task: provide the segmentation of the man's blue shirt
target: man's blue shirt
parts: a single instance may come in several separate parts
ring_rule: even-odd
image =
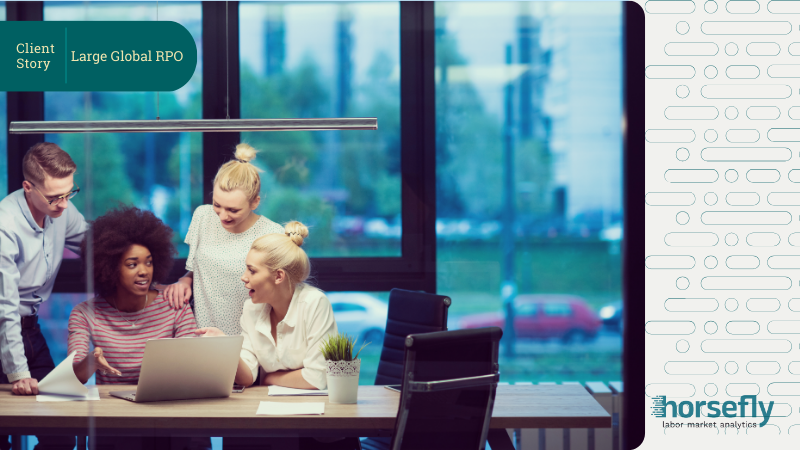
[[[35,221],[26,200],[24,190],[20,189],[10,194],[0,202],[0,361],[5,373],[11,382],[25,378],[31,378],[22,342],[20,317],[36,314],[42,302],[49,298],[62,260],[65,247],[77,253],[87,227],[84,217],[71,202],[59,218],[45,217],[43,229]]]

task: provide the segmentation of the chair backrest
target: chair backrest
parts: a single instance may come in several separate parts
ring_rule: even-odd
[[[391,450],[481,449],[485,447],[499,375],[498,351],[502,330],[497,327],[438,332],[407,336],[405,344],[404,373],[400,403],[391,446]]]
[[[446,296],[396,289],[390,291],[387,321],[382,350],[375,381],[375,385],[384,385],[401,384],[403,375],[403,361],[406,337],[410,334],[426,333],[447,330],[447,312],[451,302],[450,298]]]

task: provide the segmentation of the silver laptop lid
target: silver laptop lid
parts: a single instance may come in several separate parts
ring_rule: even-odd
[[[243,339],[242,335],[236,336],[156,339],[147,340],[135,398],[135,402],[222,397],[226,397],[230,395],[240,356]]]

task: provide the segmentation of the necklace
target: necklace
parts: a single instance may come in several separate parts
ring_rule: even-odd
[[[132,329],[136,326],[136,322],[138,321],[138,318],[132,322],[127,319],[123,314],[122,316],[122,311],[120,311],[116,305],[116,298],[113,305],[123,319],[129,324]],[[145,294],[144,299],[143,308],[146,307],[147,298],[147,294]]]

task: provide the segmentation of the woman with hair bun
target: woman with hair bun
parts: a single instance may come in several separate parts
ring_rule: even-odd
[[[253,242],[246,258],[246,268],[240,279],[249,293],[250,299],[245,302],[241,322],[241,333],[244,337],[235,382],[247,386],[252,385],[256,379],[259,367],[263,368],[262,384],[305,389],[326,389],[326,364],[319,347],[321,341],[326,335],[338,333],[331,304],[322,291],[305,283],[310,273],[309,258],[301,247],[308,234],[308,228],[297,221],[286,224],[285,233],[264,235]],[[221,336],[226,334],[216,328],[207,327],[196,330],[197,334],[208,336]]]
[[[260,170],[251,163],[257,153],[255,149],[246,143],[239,143],[236,148],[234,159],[222,165],[214,178],[212,205],[201,205],[195,211],[184,242],[189,245],[190,250],[186,262],[187,273],[175,283],[164,288],[164,296],[177,310],[194,295],[194,309],[198,326],[219,328],[229,335],[237,335],[241,333],[240,320],[243,305],[248,296],[248,291],[239,280],[240,270],[253,241],[260,236],[275,233],[284,234],[283,227],[265,217],[254,213],[260,202]]]

